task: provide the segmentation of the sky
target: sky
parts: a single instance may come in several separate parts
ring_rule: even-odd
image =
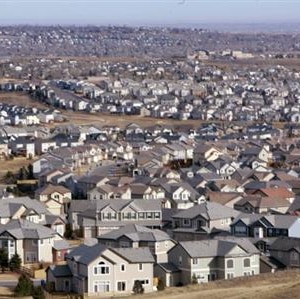
[[[59,24],[64,25],[70,24],[75,25],[162,25],[194,25],[208,23],[265,23],[300,22],[300,0],[189,0],[81,0],[0,0],[0,25],[15,24],[38,24],[47,25],[51,24],[55,25]]]

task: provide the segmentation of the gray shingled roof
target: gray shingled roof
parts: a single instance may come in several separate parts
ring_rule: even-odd
[[[142,248],[115,248],[111,249],[112,251],[121,256],[129,262],[132,263],[154,263],[155,261],[153,256],[151,253],[149,248],[148,247],[144,247]]]
[[[54,277],[72,277],[72,273],[68,265],[52,265],[48,267],[49,268],[45,271],[49,270],[48,269],[53,273]]]
[[[12,220],[6,224],[0,226],[0,235],[4,233],[4,232],[8,232],[11,235],[16,239],[42,239],[51,238],[55,236],[56,232],[51,229],[39,224],[34,223],[26,220],[20,219],[16,220]]]
[[[70,252],[67,256],[67,258],[74,259],[80,263],[87,265],[93,261],[98,258],[107,250],[109,250],[117,254],[125,259],[129,262],[134,263],[146,262],[147,263],[154,262],[154,259],[148,247],[146,248],[114,248],[114,249],[105,247],[101,244],[95,244],[97,245],[89,246],[85,245],[81,245]]]
[[[169,240],[170,236],[166,233],[160,230],[156,229],[150,229],[146,227],[140,225],[134,224],[129,224],[117,230],[114,230],[110,232],[99,237],[97,238],[100,239],[105,239],[116,240],[123,236],[125,236],[131,240],[134,241],[160,241]]]
[[[180,212],[172,216],[174,218],[185,218],[192,219],[200,215],[204,218],[208,220],[222,219],[227,218],[236,217],[239,213],[239,212],[226,206],[213,202],[205,202]]]
[[[235,246],[236,248],[237,244],[233,242],[231,242],[220,240],[212,240],[208,239],[210,240],[196,241],[190,241],[180,242],[178,246],[182,246],[191,258],[201,257],[205,257],[226,256]]]

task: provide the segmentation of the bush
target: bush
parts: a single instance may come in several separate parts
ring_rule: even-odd
[[[141,282],[142,281],[136,280],[134,283],[133,290],[134,294],[143,294],[144,292],[144,288]]]
[[[193,284],[197,284],[198,282],[197,278],[195,274],[193,274],[191,282]]]
[[[35,288],[34,289],[32,296],[35,299],[45,299],[45,295],[42,287],[40,286],[39,286]]]
[[[158,280],[157,289],[159,291],[161,291],[165,289],[165,286],[163,281],[160,277]]]
[[[22,261],[19,255],[16,253],[17,254],[13,255],[9,262],[9,267],[11,271],[15,271],[20,269]]]
[[[7,249],[1,248],[0,249],[0,266],[2,270],[3,273],[8,266],[8,254],[6,250]]]
[[[33,284],[29,277],[23,274],[19,277],[18,283],[15,289],[15,295],[20,297],[25,296],[30,296],[33,294],[34,288]]]

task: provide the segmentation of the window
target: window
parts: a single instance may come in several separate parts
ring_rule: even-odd
[[[97,293],[101,293],[99,292],[103,293],[111,291],[110,290],[110,282],[108,281],[94,281],[94,292]]]
[[[155,219],[160,219],[161,218],[160,213],[161,212],[155,212]]]
[[[125,270],[125,264],[121,264],[121,271],[124,272]]]
[[[244,259],[243,263],[244,265],[244,267],[250,267],[250,258],[245,258],[247,259]]]
[[[234,278],[234,273],[227,273],[227,279],[231,279]]]
[[[33,240],[32,241],[33,246],[37,246],[38,244],[38,240],[35,239]]]
[[[145,217],[145,213],[141,212],[139,212],[138,215],[139,219],[144,219]]]
[[[197,258],[193,258],[193,264],[198,264],[198,259]]]
[[[40,245],[43,245],[44,244],[44,240],[42,238],[40,241]]]
[[[126,282],[124,281],[121,281],[117,282],[117,290],[121,292],[124,291],[126,291]]]
[[[227,268],[231,269],[234,268],[234,263],[232,259],[228,260],[227,261]]]
[[[251,272],[249,271],[245,272],[243,272],[243,275],[246,276],[251,276]]]
[[[147,214],[147,219],[152,219],[152,213],[150,212],[145,213]]]
[[[139,271],[143,271],[143,264],[141,263],[139,263],[138,268]]]
[[[104,262],[100,262],[97,266],[94,267],[94,274],[96,275],[100,275],[100,274],[104,275],[109,274],[109,267],[107,264],[106,266]]]
[[[190,219],[183,219],[183,225],[185,226],[189,226],[190,224]]]

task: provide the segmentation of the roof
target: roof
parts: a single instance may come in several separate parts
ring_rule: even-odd
[[[81,245],[70,252],[67,256],[67,258],[74,259],[80,263],[87,265],[91,263],[91,262],[105,254],[106,251],[111,251],[127,260],[130,263],[140,263],[144,262],[149,263],[154,263],[154,258],[151,253],[149,247],[139,248],[109,248],[101,244],[96,244],[92,246]]]
[[[11,235],[16,239],[41,239],[52,238],[56,235],[55,231],[42,225],[34,223],[33,222],[22,219],[17,219],[19,220],[12,220],[6,224],[4,225],[0,225],[0,235],[1,235],[6,232],[7,232]]]
[[[200,215],[204,218],[208,220],[212,220],[228,218],[235,217],[239,214],[239,212],[233,209],[214,202],[205,202],[182,211],[172,216],[174,218],[188,218],[192,219]]]
[[[169,235],[166,233],[160,230],[156,229],[150,229],[146,227],[140,225],[134,224],[129,224],[117,230],[114,230],[106,234],[100,236],[98,239],[99,240],[105,239],[116,240],[123,236],[125,236],[131,240],[134,241],[147,241],[149,242],[169,240],[171,239]]]
[[[180,272],[181,270],[176,267],[173,263],[160,263],[156,265],[160,267],[166,272],[169,273]]]
[[[204,257],[210,257],[225,256],[229,254],[238,244],[235,242],[231,241],[227,241],[212,239],[213,240],[209,239],[208,240],[196,241],[190,241],[180,242],[179,245],[183,247],[183,248],[191,258]],[[245,249],[245,254],[249,253]]]
[[[149,248],[147,247],[143,247],[139,248],[116,248],[110,249],[125,259],[130,263],[154,263],[155,261],[153,256],[151,253]]]
[[[289,251],[294,249],[300,253],[300,240],[299,238],[281,237],[279,238],[277,238],[270,246],[270,251],[274,250],[275,251]]]
[[[72,275],[72,273],[68,265],[51,265],[45,270],[48,271],[50,270],[53,273],[54,277],[71,277]]]

